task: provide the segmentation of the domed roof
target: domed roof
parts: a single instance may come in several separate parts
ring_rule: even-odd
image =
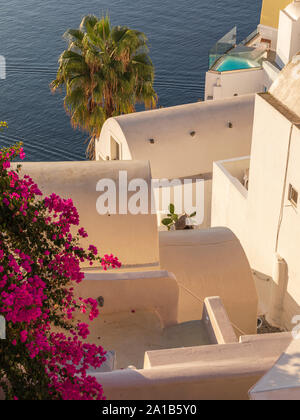
[[[293,19],[298,20],[300,17],[300,1],[298,0],[296,0],[290,4],[285,8],[285,12],[290,15]]]
[[[271,87],[269,91],[271,94],[291,111],[299,117],[300,117],[300,52],[295,56],[294,56],[290,63],[286,65],[277,78]]]

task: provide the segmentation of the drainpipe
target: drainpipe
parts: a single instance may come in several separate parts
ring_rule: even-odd
[[[273,266],[273,281],[271,293],[271,299],[269,308],[270,308],[266,316],[267,321],[272,325],[279,327],[282,327],[282,317],[284,306],[284,300],[287,289],[288,281],[288,267],[286,262],[278,253],[280,231],[282,226],[286,189],[291,143],[294,124],[292,123],[290,131],[288,149],[287,153],[285,173],[282,193],[280,213],[278,223],[275,247],[274,261]]]
[[[294,124],[292,123],[290,131],[288,148],[287,155],[285,173],[282,195],[281,200],[281,205],[279,218],[277,230],[276,241],[275,248],[275,252],[276,254],[278,250],[279,240],[280,231],[282,223],[283,217],[284,206],[286,191],[287,178],[289,163],[290,153],[291,143],[293,131]]]
[[[272,273],[273,281],[271,294],[270,309],[266,316],[267,321],[273,326],[281,328],[282,326],[282,318],[284,303],[285,294],[287,289],[288,279],[288,268],[285,260],[277,253],[275,253],[273,267],[273,275]]]

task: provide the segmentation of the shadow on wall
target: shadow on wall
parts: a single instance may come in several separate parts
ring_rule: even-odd
[[[291,330],[298,326],[298,333],[300,329],[300,306],[288,292],[286,292],[284,298],[284,308],[282,316],[282,325],[289,330]],[[294,320],[296,316],[299,319],[293,323],[293,318]]]
[[[285,330],[290,331],[298,325],[300,324],[300,306],[287,290],[288,288],[288,274],[284,290],[268,275],[253,269],[253,277],[254,277],[259,300],[259,315],[265,315],[268,322],[273,326],[285,329]],[[274,318],[274,312],[278,314],[281,310],[281,315],[278,316],[277,323]],[[271,305],[273,306],[273,310],[271,310]],[[296,319],[297,316],[299,319]]]
[[[270,307],[271,299],[272,285],[273,281],[271,277],[259,271],[253,269],[252,274],[253,272],[253,277],[255,281],[256,288],[258,295],[259,303],[258,314],[259,316],[266,315]]]

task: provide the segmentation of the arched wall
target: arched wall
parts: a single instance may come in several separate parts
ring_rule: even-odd
[[[257,327],[258,298],[250,266],[239,240],[229,229],[220,227],[206,230],[160,232],[160,258],[161,268],[175,274],[180,288],[179,306],[180,322],[199,318],[202,312],[204,299],[209,296],[220,296],[229,317],[238,336],[248,334],[256,334]]]
[[[150,160],[151,170],[153,178],[173,178],[194,176],[194,175],[211,173],[214,160],[229,158],[250,154],[254,108],[254,95],[242,95],[244,96],[220,100],[202,102],[125,115],[109,119],[105,123],[96,145],[96,153],[97,159],[106,159],[110,154],[110,137],[112,136],[120,143],[122,151],[122,160]],[[149,140],[154,139],[153,145]],[[231,121],[231,128],[228,126]]]
[[[158,265],[159,260],[157,222],[156,215],[150,213],[143,215],[122,214],[100,215],[97,211],[96,206],[97,200],[101,193],[96,191],[96,187],[99,180],[107,178],[115,182],[117,195],[117,210],[119,199],[119,171],[127,171],[128,183],[135,178],[146,180],[150,196],[151,192],[151,174],[148,162],[134,161],[115,161],[113,162],[38,162],[22,164],[22,173],[30,175],[39,186],[45,195],[49,195],[54,192],[64,198],[72,198],[79,212],[81,225],[87,230],[89,237],[82,240],[83,245],[93,244],[98,247],[101,254],[112,253],[117,256],[124,265],[144,265],[151,264]],[[127,197],[130,198],[134,193],[130,192]],[[149,206],[151,202],[149,195]]]

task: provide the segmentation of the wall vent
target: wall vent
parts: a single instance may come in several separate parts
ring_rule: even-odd
[[[290,184],[289,186],[289,190],[288,197],[289,201],[296,207],[297,207],[298,197],[298,193],[296,189]]]

